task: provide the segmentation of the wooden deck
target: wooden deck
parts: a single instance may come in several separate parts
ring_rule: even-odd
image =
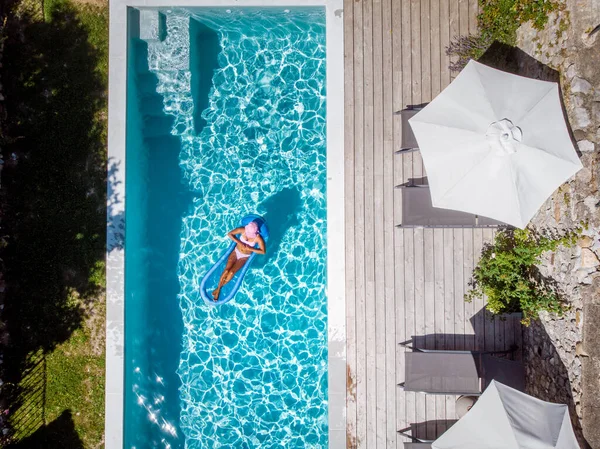
[[[396,385],[404,380],[404,349],[398,344],[417,335],[420,346],[431,349],[504,349],[520,338],[520,327],[515,319],[490,321],[483,315],[483,301],[468,304],[463,299],[473,266],[483,245],[494,238],[492,229],[407,229],[395,228],[401,221],[401,190],[394,190],[395,185],[425,175],[419,154],[393,155],[399,146],[401,131],[400,117],[393,113],[409,104],[430,102],[451,80],[445,49],[453,36],[476,32],[477,0],[344,0],[345,98],[345,183],[347,342],[347,448],[401,448],[406,440],[396,430],[412,427],[413,435],[434,439],[455,419],[454,396],[436,396],[402,391]]]

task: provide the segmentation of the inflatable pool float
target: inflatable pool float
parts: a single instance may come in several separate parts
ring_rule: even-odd
[[[218,301],[213,301],[212,292],[217,286],[227,260],[232,251],[234,250],[237,244],[232,241],[216,262],[211,267],[202,279],[200,286],[200,293],[204,301],[209,305],[219,305],[227,303],[233,298],[240,288],[246,273],[249,269],[257,253],[252,253],[247,261],[243,266],[235,275],[233,279],[223,287]],[[259,233],[265,242],[268,240],[269,236],[268,228],[265,221],[260,215],[250,214],[243,217],[240,222],[240,226],[244,227],[252,221],[256,222],[259,228]]]

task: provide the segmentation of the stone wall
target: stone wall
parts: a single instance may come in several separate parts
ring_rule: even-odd
[[[557,281],[559,289],[572,308],[563,318],[541,313],[540,320],[524,331],[525,356],[527,367],[528,389],[531,394],[542,399],[569,404],[574,425],[582,446],[600,447],[600,329],[597,324],[600,320],[600,199],[598,187],[600,175],[600,32],[591,33],[600,22],[600,2],[596,0],[566,0],[563,10],[553,13],[546,30],[538,31],[528,24],[519,29],[517,46],[526,53],[559,73],[565,109],[572,132],[572,137],[580,154],[583,169],[557,191],[546,203],[532,222],[533,226],[554,230],[571,229],[583,223],[586,227],[583,236],[574,248],[562,248],[544,258],[540,271]]]

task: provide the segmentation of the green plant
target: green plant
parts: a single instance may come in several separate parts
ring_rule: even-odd
[[[567,310],[567,306],[561,299],[551,279],[544,278],[535,267],[544,252],[556,250],[559,245],[573,246],[581,232],[581,228],[561,236],[537,234],[530,230],[525,230],[503,230],[499,231],[493,244],[484,248],[481,258],[473,273],[472,288],[465,296],[465,300],[469,302],[476,298],[487,297],[487,309],[495,314],[523,312],[522,324],[528,325],[535,319],[540,311],[547,311],[561,315]]]
[[[450,70],[457,71],[462,69],[469,59],[479,59],[491,44],[497,41],[507,45],[514,46],[516,39],[516,32],[520,25],[529,22],[538,30],[542,30],[548,21],[550,13],[563,7],[559,0],[479,0],[478,30],[480,34],[455,37],[445,52],[450,56],[457,56],[458,60],[451,63]]]

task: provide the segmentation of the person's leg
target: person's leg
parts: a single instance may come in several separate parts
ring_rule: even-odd
[[[225,281],[224,284],[228,283],[234,276],[243,266],[247,261],[250,258],[249,257],[238,259],[237,259],[233,266],[232,267],[229,271],[229,274],[225,277]]]
[[[217,301],[219,297],[221,288],[230,281],[234,276],[243,266],[249,258],[248,257],[242,258],[236,260],[232,267],[226,272],[226,275],[224,271],[224,276],[217,289],[213,294],[214,300]],[[216,296],[214,295],[216,291]]]
[[[212,294],[214,300],[217,301],[222,286],[226,283],[225,278],[228,276],[229,272],[232,268],[237,260],[238,260],[236,255],[235,248],[229,256],[227,260],[226,265],[220,278],[219,283],[217,289],[214,290]]]

